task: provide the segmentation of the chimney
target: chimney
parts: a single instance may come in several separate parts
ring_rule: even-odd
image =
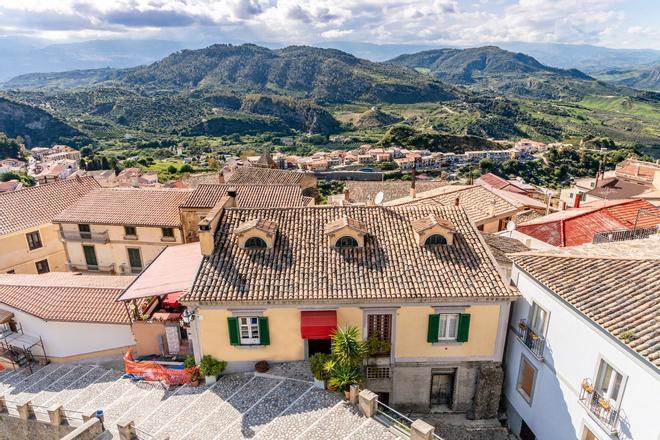
[[[574,201],[574,204],[573,208],[579,208],[580,206],[581,197],[580,193],[576,193]]]
[[[350,199],[350,194],[348,186],[346,186],[344,190],[344,199],[347,203]]]
[[[454,205],[458,207],[459,205],[460,207],[460,199],[461,198],[457,197],[455,199]]]
[[[413,199],[417,198],[416,197],[416,166],[417,160],[415,157],[413,164],[412,172],[412,176],[410,192],[410,197]]]
[[[489,212],[489,217],[493,217],[495,216],[495,212],[496,200],[497,199],[493,198],[490,203]]]

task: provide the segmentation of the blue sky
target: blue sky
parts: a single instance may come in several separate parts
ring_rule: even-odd
[[[386,0],[77,0],[1,0],[0,5],[0,35],[40,37],[58,41],[83,40],[101,38],[154,38],[189,41],[198,40],[269,42],[287,44],[309,44],[341,40],[354,42],[474,46],[480,44],[516,41],[537,42],[584,43],[611,47],[660,49],[660,0]]]

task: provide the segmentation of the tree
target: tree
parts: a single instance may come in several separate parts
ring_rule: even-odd
[[[182,173],[190,173],[194,171],[194,168],[189,164],[185,164],[181,166],[180,171]]]
[[[177,172],[177,168],[173,165],[169,165],[167,168],[167,172],[171,174],[176,174]]]
[[[4,133],[0,131],[0,159],[9,158],[13,158],[17,159],[21,158],[21,146],[19,142],[15,139],[10,138]]]

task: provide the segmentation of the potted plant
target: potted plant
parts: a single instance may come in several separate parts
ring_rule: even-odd
[[[361,376],[361,369],[363,361],[368,352],[365,342],[360,339],[357,327],[348,327],[346,328],[338,328],[334,330],[331,336],[332,340],[332,356],[331,360],[327,361],[324,368],[329,375],[328,384],[328,388],[343,391],[348,399],[350,385],[359,383]]]
[[[377,356],[387,355],[391,349],[391,342],[387,340],[379,338],[377,335],[372,335],[367,339],[366,343],[366,347],[368,355],[372,357]]]
[[[184,368],[191,368],[195,366],[196,364],[194,357],[192,354],[190,354],[184,359],[183,366],[184,364]]]
[[[255,364],[255,370],[260,373],[264,373],[268,371],[269,369],[269,365],[267,361],[260,361]]]
[[[310,356],[309,360],[310,366],[311,371],[314,377],[314,382],[315,386],[321,388],[325,388],[325,382],[329,377],[329,373],[325,369],[325,364],[331,360],[331,356],[327,354],[323,353],[315,353],[314,355]]]
[[[198,386],[201,378],[201,375],[198,367],[194,367],[187,372],[190,382],[191,386],[196,387]]]
[[[361,379],[361,371],[358,366],[346,365],[334,360],[331,360],[326,363],[325,369],[329,374],[328,385],[329,389],[343,391],[347,400],[349,397],[351,385],[359,383]]]
[[[226,367],[226,362],[215,359],[212,355],[205,355],[201,360],[200,364],[200,368],[201,374],[205,376],[205,382],[208,384],[213,384],[217,381],[217,377]]]

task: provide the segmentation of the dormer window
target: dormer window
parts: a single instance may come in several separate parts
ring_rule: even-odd
[[[258,237],[251,237],[246,240],[244,247],[247,249],[264,249],[268,247],[266,242],[262,239]]]
[[[358,241],[354,238],[350,236],[341,236],[336,242],[335,247],[340,248],[355,248],[359,246]]]
[[[439,234],[433,234],[427,237],[424,243],[425,246],[431,246],[446,245],[447,241],[445,237]]]
[[[234,229],[233,233],[237,236],[239,247],[246,249],[269,249],[273,247],[277,231],[277,225],[275,222],[265,219],[254,219],[242,223]]]
[[[340,249],[351,248],[360,248],[364,247],[364,239],[368,232],[365,225],[360,221],[350,217],[344,216],[325,225],[324,232],[328,237],[328,246]]]
[[[432,214],[413,221],[411,225],[420,246],[431,247],[442,245],[452,245],[456,230],[454,225],[449,221],[440,217],[436,214]]]

